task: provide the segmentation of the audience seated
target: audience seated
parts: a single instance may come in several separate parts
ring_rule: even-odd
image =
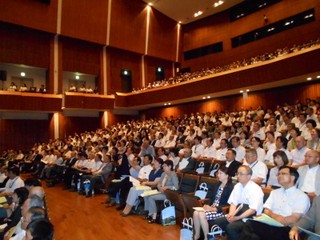
[[[217,173],[217,177],[219,181],[215,183],[213,192],[213,196],[210,196],[210,201],[211,199],[210,205],[204,205],[203,207],[204,211],[200,211],[195,210],[193,214],[194,230],[194,239],[200,239],[200,229],[202,229],[204,234],[204,239],[207,240],[207,235],[209,231],[209,226],[208,222],[224,216],[221,208],[228,205],[227,201],[233,189],[233,185],[231,181],[231,177],[228,173],[228,167],[221,166]]]
[[[282,166],[279,170],[278,175],[278,181],[281,186],[281,188],[272,191],[265,204],[264,205],[264,213],[283,225],[283,227],[273,226],[268,225],[267,223],[249,220],[246,222],[241,234],[238,239],[243,240],[263,239],[265,238],[279,240],[289,240],[289,226],[296,223],[308,210],[310,206],[310,201],[306,194],[295,187],[295,185],[299,177],[298,171],[294,168],[286,166]]]
[[[173,162],[170,160],[165,160],[163,164],[163,172],[159,181],[157,188],[159,192],[158,194],[147,196],[144,197],[145,205],[145,209],[148,213],[147,217],[146,215],[146,221],[147,219],[149,223],[156,223],[157,208],[155,200],[165,200],[166,198],[163,192],[167,190],[167,189],[174,190],[178,190],[179,188],[179,183],[178,178],[173,168]]]
[[[278,176],[279,168],[283,166],[287,166],[289,162],[289,161],[285,152],[281,151],[275,151],[273,154],[273,161],[275,166],[274,167],[270,169],[269,174],[268,182],[267,183],[267,187],[272,188],[277,188],[281,187],[279,183],[278,182]]]
[[[233,240],[238,240],[245,223],[241,220],[244,218],[249,218],[255,215],[261,214],[263,207],[263,194],[262,190],[259,185],[250,180],[252,175],[252,169],[247,166],[242,166],[238,168],[237,176],[239,183],[236,184],[228,200],[228,202],[230,205],[229,213],[224,216],[213,221],[213,224],[216,224],[222,228],[227,233],[228,239]]]
[[[47,143],[36,143],[30,151],[17,151],[10,149],[5,150],[1,156],[1,162],[9,165],[7,183],[2,185],[6,188],[0,195],[10,197],[15,189],[23,186],[23,181],[11,171],[18,165],[24,171],[33,170],[36,177],[53,179],[58,178],[63,179],[67,190],[72,187],[75,191],[84,192],[85,188],[83,184],[86,180],[90,181],[87,197],[91,196],[94,188],[111,181],[113,174],[116,180],[106,187],[110,195],[111,205],[114,206],[116,197],[120,200],[118,209],[124,208],[121,216],[126,216],[132,213],[132,209],[138,204],[138,196],[143,192],[129,181],[129,175],[137,179],[142,186],[158,187],[161,194],[145,197],[145,208],[149,213],[147,218],[152,224],[158,211],[154,204],[158,198],[162,200],[166,197],[163,192],[166,188],[173,189],[178,189],[178,176],[171,170],[174,169],[182,179],[185,172],[195,174],[195,169],[201,161],[207,161],[211,167],[218,163],[222,169],[228,166],[227,175],[232,176],[237,175],[239,183],[236,188],[238,192],[250,195],[252,190],[249,185],[254,189],[254,200],[230,198],[231,207],[230,212],[227,216],[228,222],[222,222],[222,227],[226,232],[230,239],[237,239],[243,226],[240,219],[260,213],[260,193],[253,182],[273,188],[281,187],[279,171],[280,167],[285,166],[290,162],[297,168],[300,175],[298,186],[301,190],[307,193],[311,199],[319,194],[317,189],[319,162],[319,134],[312,121],[316,121],[317,126],[320,113],[320,105],[318,101],[307,100],[305,104],[298,102],[294,105],[285,104],[277,107],[274,112],[270,109],[266,112],[261,108],[229,112],[199,113],[162,119],[150,119],[142,121],[129,121],[125,123],[121,123],[91,132],[78,133],[65,139],[57,139],[51,140]],[[299,136],[299,131],[292,125],[298,115],[299,127],[304,128],[303,123],[311,125],[310,138],[307,142],[303,136]],[[30,195],[34,195],[39,181],[28,179],[25,183],[27,188],[31,187]],[[238,215],[234,212],[240,202],[248,205]],[[6,179],[5,168],[0,166],[0,179]],[[166,162],[165,167],[166,171],[160,176],[162,159]],[[138,163],[139,156],[145,160],[143,164]],[[271,169],[267,177],[266,162]],[[260,147],[265,134],[264,148]],[[44,192],[36,193],[44,198]],[[7,213],[3,208],[4,218]],[[149,165],[153,161],[154,166]],[[56,174],[59,168],[61,172]],[[204,214],[201,219],[205,219]]]
[[[305,192],[312,198],[316,196],[320,195],[320,169],[319,165],[320,159],[320,155],[319,151],[313,150],[309,150],[308,152],[307,150],[305,157],[306,163],[307,165],[302,166],[298,168],[298,171],[300,175],[300,178],[298,182],[298,188]]]
[[[193,72],[180,73],[179,75],[151,83],[147,84],[149,85],[144,88],[140,89],[133,89],[133,92],[137,92],[155,88],[163,87],[187,81],[195,80],[200,78],[209,77],[216,74],[235,69],[245,67],[256,64],[262,62],[272,60],[276,58],[284,56],[308,48],[319,45],[320,43],[320,39],[316,39],[304,44],[297,46],[295,45],[291,48],[286,47],[282,49],[278,49],[272,53],[267,53],[256,56],[249,59],[245,59],[241,61],[239,60],[232,63],[228,65],[215,67],[210,69],[208,68]]]
[[[312,205],[308,212],[291,228],[290,235],[290,240],[299,240],[299,232],[301,232],[302,231],[297,228],[302,228],[306,230],[308,230],[317,234],[320,235],[320,218],[319,220],[320,212],[320,196],[317,196],[317,197],[313,199]],[[319,238],[319,237],[314,236],[310,236],[309,239],[311,240],[315,240]]]

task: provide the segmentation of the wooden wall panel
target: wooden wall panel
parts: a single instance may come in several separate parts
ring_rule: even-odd
[[[94,94],[69,93],[67,91],[65,94],[65,108],[84,109],[98,109],[102,110],[113,109],[114,107],[114,99],[113,97]]]
[[[146,27],[147,11],[146,4],[139,0],[113,0],[112,3],[111,15],[110,34],[110,46],[123,49],[142,54],[145,52]]]
[[[61,115],[59,119],[59,131],[60,137],[65,138],[72,134],[72,136],[76,133],[81,133],[87,131],[94,131],[98,128],[100,128],[100,125],[101,121],[100,117],[69,117]]]
[[[207,56],[186,61],[183,62],[182,67],[191,67],[192,71],[207,67],[220,66],[231,63],[237,60],[253,57],[266,52],[272,52],[279,48],[290,47],[296,44],[301,44],[318,38],[320,30],[320,19],[316,17],[315,21],[293,29],[235,48],[231,49],[231,38],[242,34],[257,28],[264,26],[263,15],[266,14],[270,24],[279,20],[296,14],[311,8],[315,8],[316,16],[320,14],[320,2],[315,0],[306,1],[292,0],[284,0],[279,3],[243,18],[234,22],[229,22],[229,20],[227,12],[212,16],[183,27],[184,33],[184,51],[208,45],[216,42],[223,41],[224,50],[223,53],[207,55]]]
[[[35,143],[40,142],[48,142],[50,135],[50,125],[49,120],[14,120],[0,119],[0,136],[1,134],[0,143],[0,153],[5,149],[12,149],[16,150],[20,149],[28,151]]]
[[[65,36],[71,37],[88,41],[102,44],[106,44],[107,26],[108,0],[89,0],[91,1],[83,0],[62,0],[62,7],[61,34]]]
[[[121,115],[113,114],[113,113],[108,111],[108,126],[112,126],[113,125],[121,122],[125,122],[133,120],[139,120],[140,118],[140,116],[125,115]]]
[[[67,38],[61,38],[60,42],[62,46],[62,63],[63,71],[77,72],[95,75],[99,77],[100,71],[100,55],[102,50],[102,46],[100,45],[78,40]]]
[[[53,37],[49,34],[35,30],[28,29],[20,26],[17,26],[0,22],[0,62],[19,64],[23,64],[37,67],[48,68],[50,59],[50,39]]]
[[[250,91],[247,99],[243,99],[242,95],[236,95],[214,99],[207,101],[201,101],[164,108],[159,108],[151,109],[141,112],[147,119],[156,117],[157,118],[174,116],[175,117],[183,116],[183,114],[187,114],[199,112],[201,113],[219,111],[217,112],[226,111],[238,111],[242,109],[247,109],[251,108],[256,109],[259,105],[266,109],[267,108],[275,109],[277,105],[286,103],[290,104],[294,104],[296,100],[300,100],[303,102],[308,98],[315,99],[320,96],[320,83],[319,82],[301,84],[297,85],[265,90],[251,93]]]
[[[57,6],[58,0],[51,0],[49,5],[38,0],[10,0],[8,1],[0,1],[0,21],[7,22],[32,28],[53,33],[56,33],[57,25]]]
[[[178,28],[177,22],[167,17],[151,7],[150,16],[149,38],[148,45],[148,53],[146,54],[156,57],[161,58],[175,62],[176,61],[177,39],[177,26]]]
[[[121,69],[127,69],[132,71],[132,88],[141,88],[141,55],[121,50],[117,49],[110,48],[107,49],[108,53],[107,62],[108,76],[108,94],[113,94],[116,92],[122,92],[121,77]]]
[[[61,111],[62,101],[61,95],[42,94],[34,93],[24,93],[16,92],[0,91],[0,109],[4,110],[8,110],[31,111],[42,111],[46,112]]]
[[[163,67],[165,71],[165,78],[167,79],[172,76],[172,62],[163,60],[158,58],[148,57],[146,55],[145,60],[145,68],[146,72],[145,79],[146,85],[147,87],[148,83],[153,83],[156,79],[156,74],[155,76],[156,68],[159,67]]]

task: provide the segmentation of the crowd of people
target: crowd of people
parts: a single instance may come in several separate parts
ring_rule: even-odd
[[[299,45],[294,45],[291,47],[287,47],[280,49],[275,50],[274,52],[261,54],[257,56],[252,57],[248,59],[239,60],[227,65],[223,66],[218,66],[216,67],[203,69],[198,71],[182,73],[174,77],[170,77],[169,79],[165,79],[157,81],[150,83],[145,87],[140,89],[133,89],[133,92],[137,92],[149,89],[167,86],[183,82],[197,79],[203,77],[211,77],[215,74],[231,70],[256,64],[262,62],[270,60],[283,56],[300,51],[304,49],[319,45],[320,43],[320,39],[318,39]]]
[[[27,83],[22,83],[20,87],[18,89],[18,86],[13,82],[11,82],[7,90],[13,92],[17,91],[22,92],[33,92],[46,93],[47,91],[44,85],[41,85],[40,88],[36,89],[38,88],[31,86],[30,87],[29,89],[27,85],[25,84]]]
[[[156,201],[166,199],[165,193],[168,189],[176,191],[180,188],[177,173],[196,173],[202,161],[211,162],[210,171],[216,160],[221,164],[216,176],[218,180],[215,194],[211,198],[211,205],[204,205],[205,212],[194,212],[194,239],[200,238],[200,228],[205,234],[205,240],[211,224],[218,224],[226,233],[229,239],[262,239],[265,231],[274,235],[275,239],[297,239],[297,227],[289,228],[294,225],[308,226],[305,217],[311,215],[310,211],[318,210],[318,206],[310,208],[310,200],[318,202],[320,191],[320,152],[320,99],[306,99],[305,103],[298,101],[291,105],[287,104],[280,105],[274,110],[260,108],[229,112],[211,112],[140,121],[128,121],[91,132],[80,133],[63,139],[53,139],[46,143],[36,143],[27,155],[24,151],[4,150],[1,159],[10,166],[19,166],[22,171],[31,171],[35,177],[46,180],[49,187],[63,181],[63,189],[77,192],[91,198],[95,192],[107,184],[108,197],[105,202],[106,207],[116,207],[124,218],[135,212],[143,200],[139,197],[148,189],[158,189],[157,195],[144,195],[144,211],[148,223],[155,223],[157,215]],[[283,227],[278,229],[252,221],[241,221],[262,213],[263,209],[265,214],[282,224]],[[261,186],[273,190],[263,206],[264,195]],[[230,205],[228,214],[222,214],[223,205]],[[237,178],[237,185],[230,184],[230,178]],[[315,231],[319,234],[320,229],[316,227]],[[317,227],[319,222],[315,219]]]
[[[86,93],[91,94],[95,93],[95,94],[99,93],[97,85],[93,90],[91,86],[87,86],[87,88],[85,84],[83,84],[78,88],[73,84],[71,84],[69,88],[68,92],[73,92]]]
[[[0,199],[1,203],[0,208],[0,239],[8,240],[37,239],[49,240],[53,239],[53,235],[54,231],[53,226],[49,220],[47,215],[44,190],[41,186],[41,182],[37,179],[33,178],[29,178],[24,180],[20,177],[20,169],[16,165],[11,163],[7,165],[3,161],[0,164],[1,171],[0,172],[0,188],[1,186]]]

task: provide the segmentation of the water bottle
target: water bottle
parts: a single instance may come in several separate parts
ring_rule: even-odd
[[[90,186],[90,180],[88,179],[84,181],[84,184],[85,194],[88,195]]]
[[[81,186],[80,179],[78,179],[77,186],[77,190],[79,193]]]
[[[74,188],[75,186],[74,175],[72,176],[71,187]]]

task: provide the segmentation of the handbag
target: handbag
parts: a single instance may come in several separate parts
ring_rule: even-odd
[[[190,216],[190,218],[184,218],[182,222],[182,227],[180,231],[180,240],[192,240],[193,238],[193,220]]]
[[[208,234],[208,240],[214,240],[216,235],[222,236],[222,232],[223,232],[221,228],[217,225],[213,225],[211,228],[209,233]]]
[[[197,173],[200,174],[204,173],[204,162],[200,162],[197,169],[196,170]]]
[[[208,190],[207,184],[204,182],[199,185],[199,190],[196,191],[194,195],[195,196],[200,197],[198,198],[202,199],[206,198]]]
[[[171,203],[168,199],[164,200],[164,204],[165,208],[161,211],[160,221],[163,226],[174,225],[176,224],[176,218],[175,207],[171,205]]]
[[[215,177],[216,172],[217,172],[220,167],[221,166],[217,163],[216,162],[213,166],[211,171],[210,172],[209,176],[214,177]]]

